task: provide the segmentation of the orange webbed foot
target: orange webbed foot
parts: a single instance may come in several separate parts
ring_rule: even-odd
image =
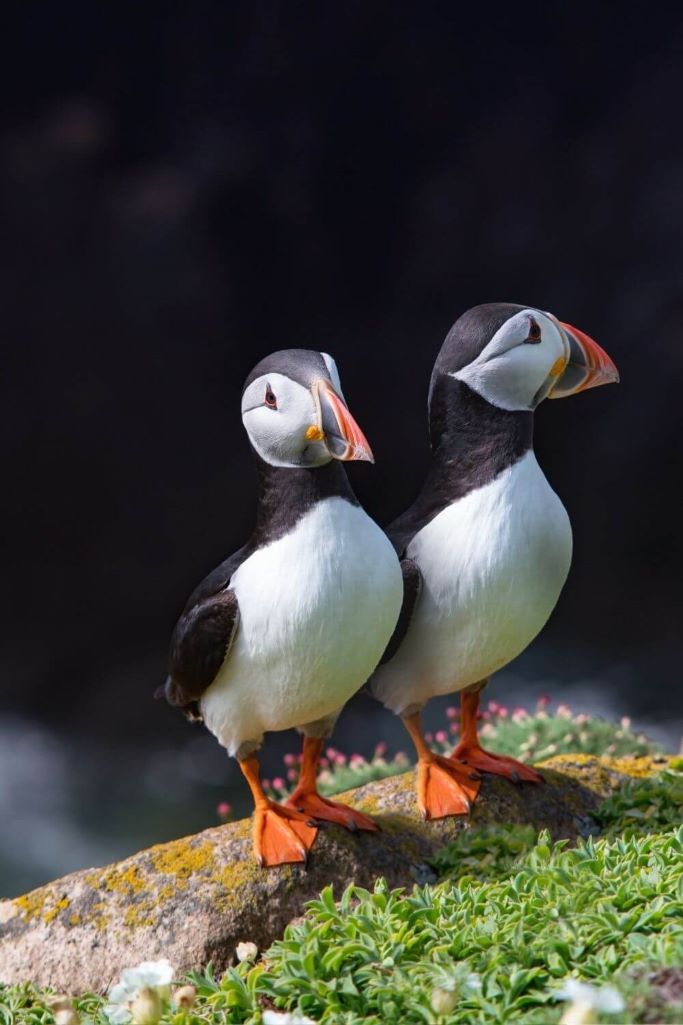
[[[295,809],[318,821],[335,823],[353,832],[359,830],[378,831],[379,827],[370,816],[364,814],[340,802],[335,802],[324,797],[314,790],[296,790],[286,803],[287,807]]]
[[[419,806],[424,818],[433,819],[456,815],[468,814],[480,788],[480,777],[473,769],[438,755],[433,754],[428,758],[421,758],[418,762],[417,793]]]
[[[254,853],[261,867],[272,867],[287,863],[306,863],[309,852],[317,836],[317,826],[312,822],[309,815],[300,813],[291,808],[270,801],[255,809],[253,829]]]
[[[499,756],[485,750],[477,745],[465,745],[461,743],[455,749],[449,759],[469,766],[478,771],[490,774],[502,776],[516,783],[524,782],[544,783],[543,777],[530,766],[508,756]]]

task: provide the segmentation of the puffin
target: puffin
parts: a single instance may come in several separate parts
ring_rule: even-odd
[[[395,550],[382,530],[359,505],[342,463],[353,460],[374,462],[370,446],[346,405],[335,361],[327,353],[291,348],[267,356],[249,374],[242,393],[241,416],[257,465],[258,495],[254,530],[247,543],[213,570],[192,593],[171,636],[167,681],[162,690],[168,702],[204,724],[240,766],[254,800],[253,843],[255,856],[263,867],[306,861],[320,822],[332,822],[356,831],[378,828],[370,817],[318,794],[316,783],[318,760],[342,707],[371,675],[393,633],[402,604],[402,573]],[[268,798],[261,785],[258,756],[264,733],[294,728],[304,736],[300,780],[292,796],[282,805]]]
[[[403,720],[418,755],[417,801],[425,819],[467,813],[477,793],[483,771],[515,781],[541,782],[542,777],[527,764],[486,751],[479,743],[477,725],[480,692],[493,674],[519,655],[541,631],[556,604],[568,574],[572,555],[572,532],[567,512],[540,468],[533,447],[534,411],[545,398],[564,398],[620,379],[615,365],[605,351],[585,333],[538,308],[502,302],[479,305],[465,312],[452,326],[437,357],[431,378],[428,404],[431,460],[423,486],[415,502],[386,529],[401,561],[405,595],[396,630],[368,686],[372,695]],[[431,697],[461,692],[461,739],[450,756],[440,756],[429,748],[422,733],[421,712]]]

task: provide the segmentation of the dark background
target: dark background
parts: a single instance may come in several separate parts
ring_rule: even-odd
[[[535,429],[538,458],[570,512],[575,534],[574,568],[558,608],[542,637],[497,686],[512,704],[543,689],[598,710],[632,714],[677,744],[682,708],[680,582],[682,563],[680,481],[683,171],[681,14],[661,5],[387,3],[218,3],[119,5],[49,2],[14,6],[3,63],[0,240],[3,354],[0,424],[4,462],[0,757],[0,814],[14,826],[0,850],[7,890],[212,820],[214,797],[235,774],[214,741],[150,698],[163,676],[168,635],[189,591],[204,574],[248,536],[254,511],[254,477],[238,410],[242,381],[255,361],[278,347],[316,347],[336,357],[349,404],[374,448],[377,466],[351,466],[352,483],[373,517],[385,524],[411,502],[427,465],[426,392],[432,362],[453,319],[476,302],[502,300],[541,306],[593,335],[616,360],[623,383],[540,408]],[[338,744],[369,747],[395,726],[381,710],[358,697],[341,723]],[[26,846],[55,850],[27,867]],[[274,737],[267,760],[296,742]]]

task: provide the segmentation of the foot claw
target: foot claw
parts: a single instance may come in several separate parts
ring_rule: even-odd
[[[339,825],[354,833],[360,830],[377,831],[378,827],[370,817],[340,802],[336,802],[323,797],[315,791],[296,794],[286,803],[286,807],[298,807],[314,819],[316,825],[323,823],[331,823]]]
[[[294,809],[270,801],[265,807],[258,807],[255,812],[253,832],[255,854],[260,867],[270,867],[287,863],[307,863],[308,853],[314,842],[317,834],[317,826],[309,824],[308,817],[301,814]]]
[[[470,775],[461,764],[434,754],[430,760],[421,760],[418,764],[418,803],[424,819],[432,819],[455,815],[468,814],[479,789],[479,779],[473,781]]]
[[[524,782],[531,782],[538,783],[543,781],[542,777],[532,767],[507,756],[499,756],[491,753],[478,746],[470,745],[466,747],[459,745],[450,756],[450,760],[464,763],[480,773],[484,773],[502,776],[517,784]]]

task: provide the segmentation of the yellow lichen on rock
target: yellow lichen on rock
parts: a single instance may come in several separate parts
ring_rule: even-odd
[[[209,872],[213,869],[215,861],[214,848],[210,842],[193,843],[190,839],[185,838],[151,848],[148,853],[155,870],[164,874],[174,876],[177,882],[186,881],[196,873]]]
[[[31,920],[37,917],[42,917],[45,905],[47,901],[49,891],[45,888],[40,888],[14,899],[14,905],[18,907],[25,919]]]
[[[645,778],[658,774],[667,766],[669,759],[662,755],[648,755],[628,757],[597,756],[584,754],[568,754],[556,756],[538,764],[537,768],[544,770],[553,770],[558,774],[556,782],[561,783],[563,778],[568,777],[577,781],[584,787],[603,797],[614,791],[616,778],[620,776],[635,779]]]

